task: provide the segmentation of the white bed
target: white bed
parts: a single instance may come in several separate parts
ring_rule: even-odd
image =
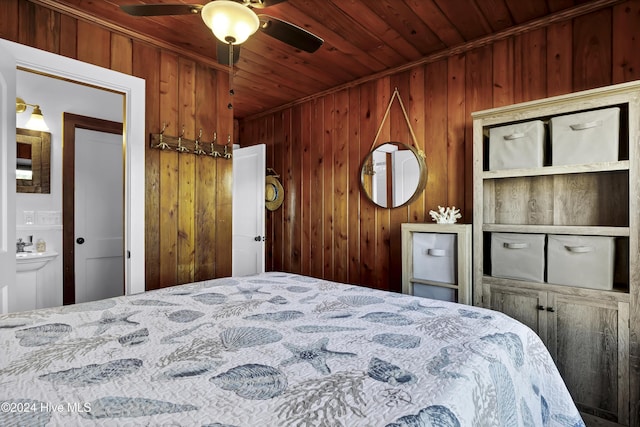
[[[296,426],[585,426],[550,356],[538,336],[528,328],[501,313],[468,306],[353,286],[287,273],[268,273],[258,276],[218,279],[84,304],[0,316],[0,426],[79,425]]]

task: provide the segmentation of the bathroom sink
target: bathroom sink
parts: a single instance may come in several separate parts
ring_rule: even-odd
[[[34,271],[40,269],[50,261],[54,259],[58,256],[58,253],[54,251],[48,251],[44,252],[22,252],[16,253],[16,268],[17,272]]]

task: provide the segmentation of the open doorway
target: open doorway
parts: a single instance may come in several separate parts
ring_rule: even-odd
[[[74,276],[73,247],[69,247],[64,237],[74,232],[73,174],[71,180],[66,177],[75,170],[73,151],[71,156],[62,153],[74,147],[74,140],[67,137],[75,135],[75,128],[117,129],[118,137],[117,146],[112,147],[111,157],[118,156],[117,172],[105,179],[95,174],[86,176],[81,182],[81,189],[98,183],[103,184],[102,191],[118,193],[117,202],[113,205],[109,216],[100,222],[105,229],[118,229],[118,240],[120,264],[117,269],[122,270],[124,248],[122,244],[124,210],[123,167],[124,163],[123,152],[122,122],[124,114],[123,94],[65,80],[24,69],[18,69],[16,88],[18,95],[39,104],[48,127],[51,142],[50,159],[50,192],[46,194],[17,193],[16,198],[16,227],[19,237],[45,242],[46,248],[60,255],[33,275],[35,297],[25,295],[23,300],[27,305],[23,309],[51,307],[110,296],[114,292],[86,292],[88,283],[95,283],[93,276],[104,276],[90,263],[80,273],[80,298],[74,298]],[[18,128],[26,126],[27,114],[17,114]],[[71,182],[71,199],[64,200],[65,192],[65,177],[67,184]],[[119,286],[123,286],[124,274],[118,278]],[[81,255],[91,245],[87,244],[80,250]],[[76,113],[63,120],[67,111]],[[96,218],[100,211],[87,213]],[[76,217],[81,222],[85,219],[82,213]],[[100,118],[95,122],[91,122],[90,117]],[[111,176],[116,176],[117,183],[112,182]],[[90,238],[89,242],[94,243],[99,239]],[[30,216],[31,221],[27,222],[26,216]],[[35,300],[35,306],[28,303]],[[80,166],[84,166],[86,162],[80,162]],[[102,146],[95,146],[96,151]],[[73,218],[70,223],[66,218]]]
[[[124,206],[125,216],[125,285],[127,294],[143,292],[145,288],[144,278],[145,258],[144,242],[145,222],[144,200],[145,200],[144,180],[145,124],[145,83],[142,79],[8,41],[0,39],[0,45],[5,53],[0,58],[0,65],[7,70],[13,69],[16,73],[18,69],[28,70],[44,75],[122,94],[123,115],[122,120],[126,125],[124,135],[125,140],[126,162],[124,174],[125,186]],[[21,292],[14,279],[7,277],[2,288],[7,289],[9,294]],[[2,102],[7,106],[14,102],[15,95],[13,91],[1,92],[3,96]],[[16,112],[9,109],[2,109],[3,123],[16,123],[11,117]],[[15,197],[10,194],[7,200],[12,201],[6,210],[15,212]],[[15,163],[15,151],[8,153],[6,161]],[[8,264],[15,266],[15,257],[6,256]],[[15,223],[16,215],[10,215],[11,222]],[[10,239],[15,233],[6,236]],[[8,217],[2,217],[5,222]],[[10,173],[7,178],[12,178]]]

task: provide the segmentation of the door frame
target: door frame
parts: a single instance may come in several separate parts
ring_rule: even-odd
[[[14,104],[16,93],[16,73],[10,70],[14,67],[15,55],[0,44],[0,54],[2,58],[0,65],[0,197],[0,272],[0,314],[7,313],[10,309],[10,300],[16,290],[16,264],[15,253],[16,231],[16,187],[15,176],[16,148],[15,139],[16,117]]]
[[[15,58],[17,67],[28,69],[53,78],[59,78],[113,91],[124,95],[124,141],[126,153],[125,182],[125,248],[127,255],[125,262],[125,288],[127,294],[145,292],[145,143],[146,139],[145,122],[145,83],[143,79],[20,44],[0,38],[0,45]],[[15,201],[8,209],[15,211]],[[12,99],[7,101],[9,105],[16,101]],[[14,116],[15,123],[15,111],[9,111]],[[9,120],[6,116],[1,120]]]
[[[63,117],[63,151],[62,194],[63,248],[63,305],[75,304],[75,145],[75,139],[76,129],[82,129],[107,133],[123,135],[124,127],[122,123],[64,112]],[[126,151],[123,149],[123,165],[126,165]],[[123,251],[123,260],[128,259]],[[126,282],[123,276],[123,284]]]

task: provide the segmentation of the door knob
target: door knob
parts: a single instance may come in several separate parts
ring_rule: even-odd
[[[80,237],[76,239],[76,242],[79,244],[83,244],[85,241],[85,239],[81,237]]]

